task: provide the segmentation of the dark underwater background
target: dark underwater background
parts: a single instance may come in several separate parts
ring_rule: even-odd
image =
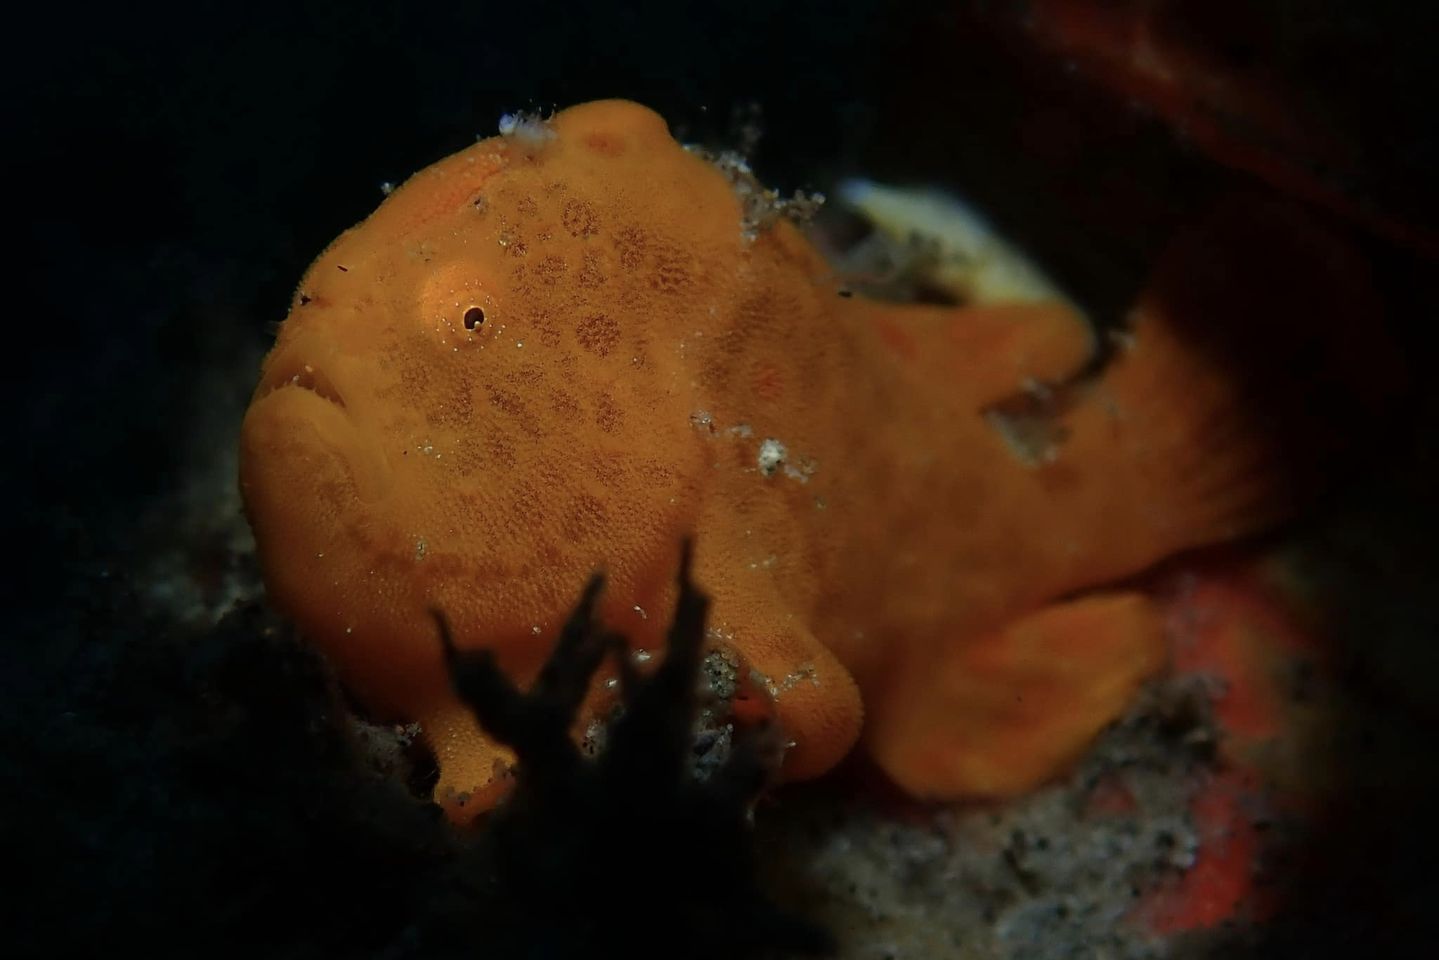
[[[1109,323],[1171,228],[1203,197],[1253,177],[1215,163],[1142,105],[1119,102],[1025,41],[1023,3],[744,2],[376,4],[266,1],[244,4],[50,5],[6,17],[4,186],[11,284],[4,408],[12,420],[4,471],[7,614],[0,651],[0,834],[12,892],[0,912],[0,953],[80,957],[131,948],[157,955],[367,955],[369,944],[393,944],[449,843],[433,816],[390,779],[357,776],[340,737],[328,729],[329,691],[323,667],[285,641],[284,627],[261,609],[210,628],[198,614],[254,592],[255,573],[236,544],[233,482],[210,472],[232,442],[261,358],[309,260],[381,200],[381,187],[493,132],[501,113],[624,96],[657,108],[682,140],[732,146],[757,121],[756,172],[779,190],[828,189],[843,175],[957,185]],[[1392,762],[1353,765],[1392,806],[1357,815],[1336,882],[1313,893],[1308,935],[1287,934],[1257,952],[1405,952],[1434,929],[1433,739],[1439,659],[1436,626],[1431,383],[1427,383],[1439,205],[1433,100],[1435,15],[1422,3],[1210,3],[1200,25],[1244,59],[1270,62],[1356,150],[1332,182],[1361,208],[1407,226],[1400,237],[1349,224],[1379,266],[1399,340],[1420,373],[1401,422],[1370,425],[1399,438],[1370,459],[1340,506],[1344,562],[1325,570],[1357,645],[1347,652],[1375,728],[1356,736],[1355,753]]]

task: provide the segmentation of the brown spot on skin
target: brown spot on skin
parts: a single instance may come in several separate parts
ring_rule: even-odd
[[[400,378],[401,390],[404,395],[411,397],[422,394],[429,386],[429,367],[421,363],[405,363],[400,370]]]
[[[534,473],[541,488],[549,490],[556,490],[565,488],[570,481],[570,471],[567,465],[562,466],[551,461],[543,461],[534,468]]]
[[[527,245],[521,233],[511,225],[503,224],[496,241],[513,257],[522,257],[529,251]]]
[[[562,209],[562,223],[572,237],[585,238],[597,235],[599,231],[599,218],[592,204],[587,201],[573,198],[565,202]]]
[[[610,490],[619,490],[623,488],[627,479],[627,473],[623,462],[616,457],[596,456],[590,463],[589,474]]]
[[[523,197],[516,203],[516,210],[521,216],[530,217],[538,216],[539,210],[538,206],[532,197]]]
[[[580,414],[580,405],[575,396],[564,390],[555,390],[550,393],[550,402],[551,410],[557,414],[568,419],[577,418]]]
[[[595,425],[608,434],[615,434],[624,424],[624,412],[610,393],[602,393],[597,399],[596,404]]]
[[[537,312],[531,319],[531,325],[537,334],[540,344],[548,348],[553,348],[558,346],[562,340],[560,327],[551,314],[544,312]]]
[[[675,479],[675,474],[672,468],[661,462],[654,460],[646,460],[641,464],[639,472],[648,484],[657,487],[669,486]]]
[[[538,281],[547,286],[555,286],[563,280],[567,267],[564,259],[559,256],[552,255],[544,257],[535,268],[534,273]]]
[[[599,255],[594,252],[586,252],[581,268],[576,278],[576,283],[581,289],[592,290],[604,284],[606,280]]]
[[[532,388],[543,382],[546,378],[546,373],[543,367],[537,364],[525,364],[525,365],[505,375],[505,382],[512,386]]]
[[[656,252],[650,278],[650,286],[659,293],[674,295],[686,291],[692,282],[689,270],[690,260],[679,248],[668,248]]]
[[[501,435],[494,435],[487,444],[487,451],[489,455],[489,462],[493,465],[508,469],[514,467],[517,461],[514,442],[508,437]]]
[[[546,503],[545,490],[530,479],[522,478],[516,481],[510,493],[511,512],[515,520],[521,524],[523,528],[532,529],[542,527],[546,520]]]
[[[608,133],[596,131],[586,135],[582,141],[587,148],[598,155],[612,158],[621,156],[626,150],[622,139]]]
[[[616,239],[615,246],[622,267],[628,270],[637,270],[643,265],[644,257],[648,244],[647,234],[640,228],[631,226],[622,229]]]
[[[606,315],[598,314],[580,321],[576,326],[575,331],[579,344],[587,351],[601,357],[607,356],[619,342],[620,330],[618,323]]]
[[[491,405],[505,413],[515,416],[523,416],[529,411],[517,392],[502,390],[491,387],[487,391],[488,398]]]
[[[566,537],[572,540],[591,540],[602,532],[609,519],[608,511],[603,502],[597,498],[587,494],[580,494],[571,502],[563,523],[562,531]]]

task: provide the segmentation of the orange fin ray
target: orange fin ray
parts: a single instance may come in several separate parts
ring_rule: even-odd
[[[1099,732],[1122,713],[1140,684],[1161,667],[1165,654],[1163,618],[1155,603],[1137,592],[1097,594],[1045,608],[962,645],[938,646],[902,665],[891,681],[904,695],[879,698],[865,738],[877,762],[895,782],[912,795],[934,799],[1013,796],[1056,776],[1078,757]]]
[[[1132,328],[1104,373],[1062,417],[1065,440],[1045,478],[1056,492],[1056,536],[1094,547],[1064,583],[1067,588],[1133,574],[1173,553],[1249,536],[1292,516],[1320,486],[1320,482],[1374,427],[1402,379],[1361,254],[1291,209],[1233,204],[1220,207],[1166,252],[1134,311]]]

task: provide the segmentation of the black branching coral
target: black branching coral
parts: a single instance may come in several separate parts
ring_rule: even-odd
[[[832,948],[825,933],[777,909],[757,889],[748,810],[767,776],[763,730],[737,732],[729,758],[701,781],[692,776],[688,762],[709,599],[690,580],[690,549],[686,544],[680,564],[678,597],[664,660],[653,673],[642,677],[631,665],[625,638],[605,629],[594,614],[604,578],[596,575],[587,586],[532,689],[521,693],[500,670],[488,650],[457,650],[443,615],[435,614],[456,689],[488,733],[514,750],[518,759],[515,792],[489,819],[444,899],[461,897],[479,906],[467,944],[431,944],[438,954],[467,948],[470,955],[512,958],[649,957],[738,958],[767,949],[815,954]],[[619,665],[623,709],[597,759],[585,756],[569,734],[580,704],[600,663],[612,653]]]
[[[608,732],[607,749],[594,761],[580,755],[565,735],[578,695],[603,656],[624,646],[593,620],[598,582],[586,591],[537,687],[520,695],[477,653],[453,653],[456,681],[483,721],[521,755],[516,790],[477,830],[462,834],[392,774],[378,769],[322,658],[261,603],[243,603],[212,627],[185,627],[155,614],[123,576],[91,576],[68,568],[64,612],[27,628],[46,643],[34,669],[0,671],[7,695],[0,699],[0,837],[21,885],[1,928],[4,956],[98,956],[122,950],[155,957],[395,960],[746,957],[769,947],[813,952],[827,945],[823,935],[775,910],[758,894],[746,811],[766,771],[763,736],[737,736],[729,759],[700,784],[687,768],[706,601],[683,576],[670,655],[651,676],[624,675],[626,712]]]

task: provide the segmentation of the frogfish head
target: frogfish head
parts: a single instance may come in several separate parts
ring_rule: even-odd
[[[430,608],[445,612],[461,645],[489,645],[516,676],[535,670],[580,585],[600,566],[609,574],[607,620],[658,599],[669,583],[679,542],[694,520],[704,454],[690,419],[695,407],[685,350],[695,336],[714,335],[734,296],[742,244],[735,198],[721,175],[673,142],[659,116],[633,104],[608,101],[567,110],[548,121],[522,121],[506,136],[483,141],[417,174],[319,257],[301,282],[242,426],[240,480],[270,595],[331,658],[362,699],[402,714],[446,682]]]

